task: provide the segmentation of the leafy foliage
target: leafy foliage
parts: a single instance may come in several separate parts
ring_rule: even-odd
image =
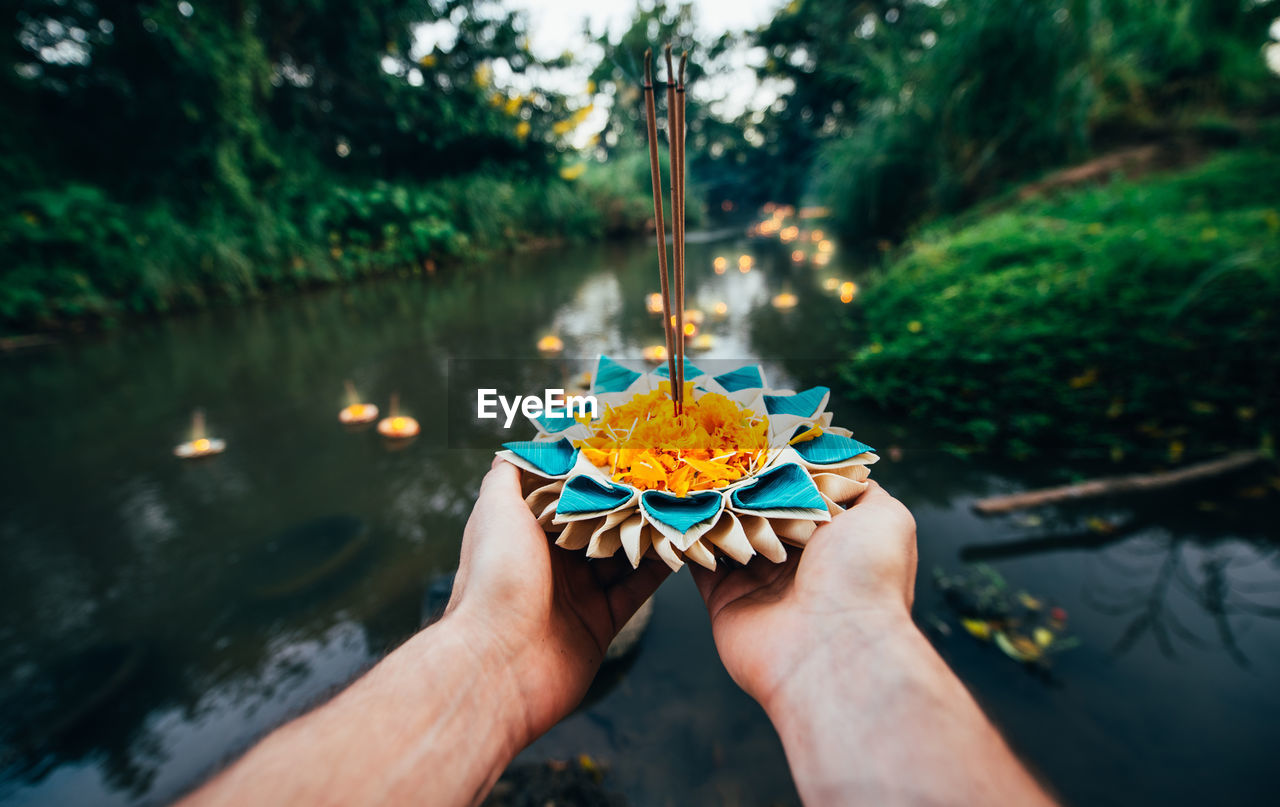
[[[528,51],[521,18],[491,0],[316,0],[144,3],[20,0],[0,46],[6,69],[0,72],[0,247],[7,257],[0,271],[0,321],[11,327],[48,327],[68,318],[163,310],[262,293],[272,288],[334,281],[416,267],[478,249],[507,248],[533,239],[598,236],[606,225],[596,206],[614,204],[559,176],[565,136],[583,113],[569,98],[548,91],[515,96],[493,82],[495,62],[517,73],[558,63],[537,61]],[[455,36],[424,51],[413,44],[416,24],[443,23]],[[638,229],[646,220],[625,204],[610,229]]]
[[[1188,174],[1077,192],[1057,199],[1028,202],[965,227],[935,226],[908,245],[907,255],[883,272],[864,294],[861,321],[849,323],[854,346],[842,373],[850,395],[902,410],[943,430],[960,450],[992,450],[1021,457],[1044,450],[1117,459],[1136,453],[1172,459],[1209,452],[1226,445],[1258,445],[1280,422],[1280,215],[1271,189],[1280,184],[1280,155],[1245,151],[1219,157]]]
[[[849,237],[894,237],[922,219],[955,211],[1037,172],[1115,143],[1153,137],[1192,127],[1201,119],[1268,115],[1280,108],[1280,80],[1268,70],[1262,52],[1275,11],[1251,0],[1058,0],[1049,2],[869,0],[848,4],[827,0],[794,0],[755,39],[769,54],[761,75],[791,84],[767,121],[762,155],[771,165],[800,167],[776,173],[770,185],[781,197],[794,199],[809,189],[832,206],[840,230]]]

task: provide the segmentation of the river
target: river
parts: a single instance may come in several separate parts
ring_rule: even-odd
[[[429,584],[452,570],[472,498],[498,442],[527,436],[489,422],[457,435],[443,392],[464,389],[483,361],[537,357],[536,339],[554,333],[579,360],[602,352],[640,362],[641,348],[661,341],[660,323],[644,307],[657,282],[651,245],[640,243],[562,248],[281,299],[153,321],[0,357],[0,554],[0,803],[33,805],[162,803],[174,798],[267,731],[355,677],[422,624]],[[1272,769],[1280,714],[1280,562],[1276,540],[1277,491],[1266,480],[1231,478],[1207,487],[997,519],[974,515],[973,499],[1050,480],[1050,465],[964,461],[942,451],[908,422],[849,406],[835,396],[836,421],[885,454],[872,474],[913,509],[919,524],[920,566],[915,617],[1019,753],[1068,804],[1274,804]],[[760,709],[733,685],[715,655],[705,612],[686,570],[662,586],[639,651],[598,686],[590,701],[523,753],[517,765],[590,755],[630,805],[796,803],[780,743]],[[830,346],[807,340],[813,318],[835,316],[841,307],[820,281],[857,273],[838,259],[821,271],[791,263],[786,251],[725,236],[689,244],[689,303],[709,312],[722,301],[728,313],[704,325],[715,341],[707,360],[760,360],[773,386],[804,385],[814,363],[830,362]],[[930,577],[979,561],[1069,616],[1066,632],[1079,643],[1036,674],[961,631]],[[335,420],[345,378],[382,406],[393,392],[425,426],[417,442],[392,451],[374,433],[345,431]],[[171,456],[199,406],[228,450],[209,460],[184,463]],[[769,302],[784,290],[799,296],[797,308],[777,311]],[[580,360],[529,363],[574,372]],[[742,253],[757,255],[751,272],[737,271]],[[716,255],[729,258],[724,275],[711,270]]]

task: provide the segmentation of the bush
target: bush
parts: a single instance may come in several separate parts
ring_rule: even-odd
[[[599,238],[607,232],[632,232],[644,224],[630,184],[477,174],[414,186],[379,182],[363,187],[328,184],[318,174],[279,193],[275,203],[258,202],[250,212],[210,206],[194,221],[179,219],[168,205],[125,205],[92,186],[75,185],[14,195],[0,209],[0,248],[9,260],[0,274],[0,323],[10,328],[55,327],[67,319],[112,317],[203,306],[214,300],[238,300],[276,289],[342,282],[441,261],[548,240]],[[612,176],[603,165],[592,173]]]
[[[1217,158],[1188,174],[1073,193],[1060,199],[1028,203],[958,230],[939,225],[908,245],[908,254],[881,274],[865,293],[852,356],[841,372],[850,394],[911,415],[938,427],[963,450],[993,450],[1021,457],[1048,450],[1118,459],[1136,453],[1179,458],[1241,445],[1256,446],[1280,420],[1280,218],[1271,189],[1280,185],[1280,155],[1243,152]]]
[[[1238,138],[1242,119],[1270,116],[1280,107],[1280,81],[1268,68],[1261,49],[1274,16],[1262,4],[1204,0],[1054,0],[1042,3],[973,0],[969,2],[907,6],[898,25],[879,22],[874,37],[816,67],[821,75],[856,75],[861,94],[852,112],[818,151],[814,190],[832,208],[838,231],[851,238],[897,237],[921,220],[955,212],[1020,180],[1102,148],[1186,131],[1211,139]]]

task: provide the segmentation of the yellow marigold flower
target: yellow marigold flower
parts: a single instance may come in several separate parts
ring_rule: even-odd
[[[515,133],[518,138],[522,140],[528,137],[530,133],[531,127],[530,123],[527,121],[520,121],[515,128]]]
[[[504,112],[509,116],[514,116],[518,113],[523,101],[523,97],[520,95],[515,95],[506,100],[504,108]]]
[[[479,65],[474,72],[474,79],[477,85],[481,87],[487,87],[492,83],[493,73],[491,65],[486,62]]]
[[[422,56],[417,62],[423,67],[430,68],[435,66],[437,62],[437,58],[433,53],[429,53]]]
[[[658,390],[638,394],[621,406],[607,407],[602,417],[588,424],[594,429],[592,436],[576,443],[585,458],[610,473],[613,480],[644,490],[663,490],[682,497],[693,491],[721,488],[755,471],[768,446],[768,419],[745,409],[723,395],[708,393],[694,401],[692,382],[686,382],[685,410],[678,417],[669,395],[670,383],[665,381]]]
[[[923,329],[923,324],[918,320],[911,320],[907,325],[907,329],[912,333],[920,333]]]

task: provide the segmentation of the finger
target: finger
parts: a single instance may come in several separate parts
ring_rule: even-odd
[[[860,507],[874,507],[892,501],[897,501],[875,479],[867,480],[867,487],[855,500],[849,509]]]
[[[844,512],[839,514],[828,523],[818,529],[824,533],[831,531],[822,529],[829,526],[834,529],[845,528],[861,520],[866,524],[868,519],[874,519],[875,523],[883,525],[891,532],[908,532],[914,535],[915,521],[908,508],[873,480],[868,482],[868,487]]]
[[[696,586],[705,603],[708,602],[714,589],[723,572],[714,572],[701,566],[694,564],[689,564],[689,568]]]
[[[595,579],[602,590],[606,591],[631,575],[634,571],[629,561],[618,553],[611,557],[589,560],[588,562]]]
[[[656,558],[645,558],[640,566],[619,582],[607,592],[611,612],[614,618],[615,628],[620,629],[649,597],[653,595],[661,584],[672,572],[664,562]]]
[[[475,508],[478,509],[487,496],[494,498],[508,498],[513,497],[520,498],[520,488],[519,469],[515,466],[501,458],[495,458],[490,470],[482,480],[480,491]]]

